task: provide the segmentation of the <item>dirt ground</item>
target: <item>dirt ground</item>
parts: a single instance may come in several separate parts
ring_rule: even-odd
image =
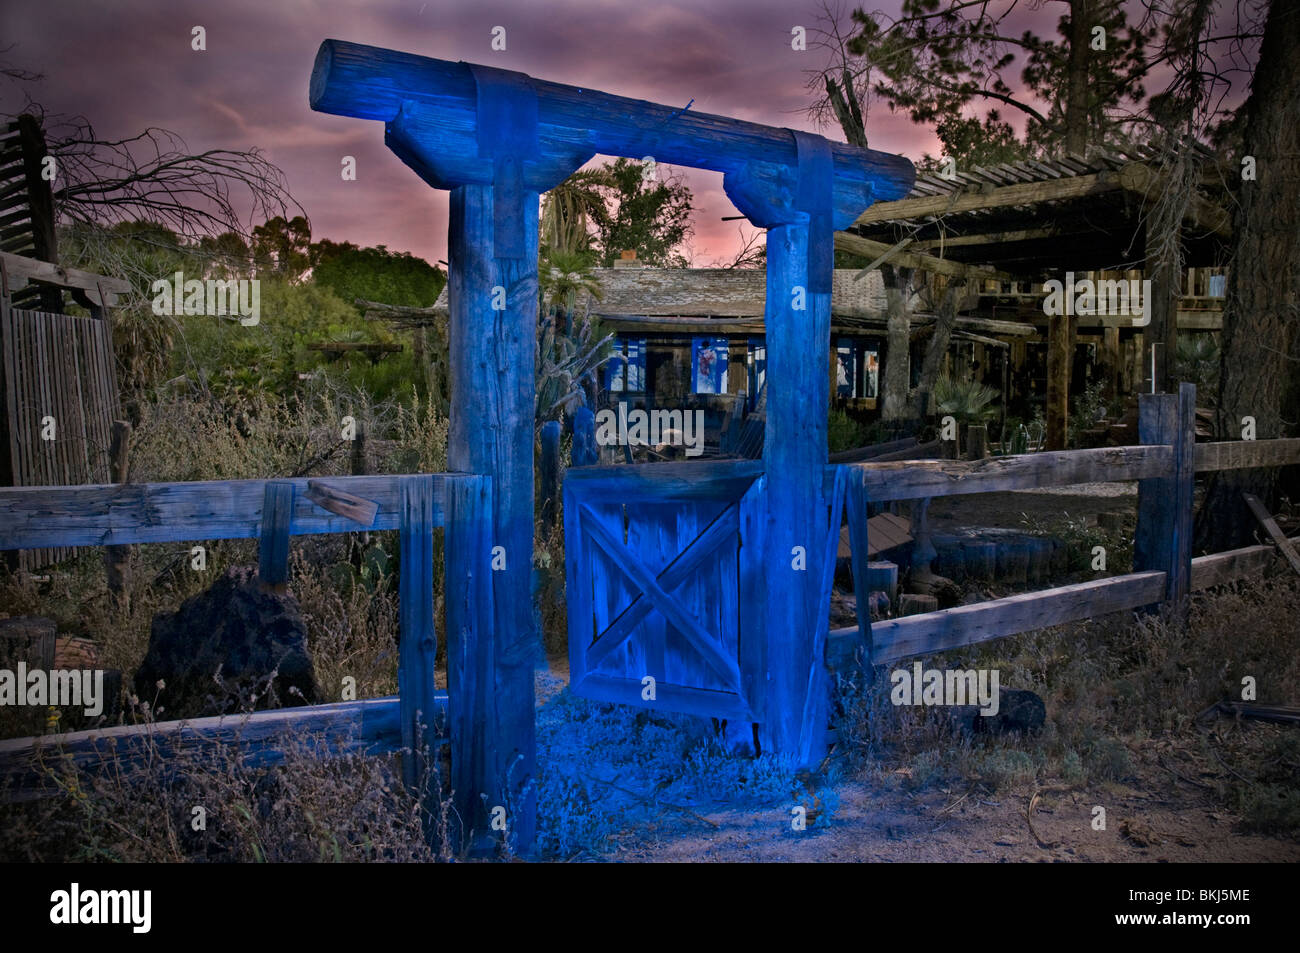
[[[580,859],[615,861],[710,862],[1272,862],[1300,862],[1300,838],[1243,833],[1239,818],[1226,811],[1214,788],[1225,772],[1196,758],[1182,742],[1166,738],[1126,739],[1132,767],[1124,782],[1092,781],[1080,786],[1038,781],[1036,785],[995,792],[985,783],[962,780],[941,785],[915,786],[905,757],[870,777],[847,770],[833,787],[834,808],[831,822],[793,831],[789,807],[739,809],[724,803],[664,803],[649,793],[628,807],[625,825],[605,853]],[[933,530],[944,532],[976,526],[1024,529],[1026,519],[1043,525],[1067,516],[1095,524],[1097,513],[1136,510],[1135,484],[1095,484],[1058,490],[971,495],[934,499],[930,512]],[[568,681],[567,660],[554,658],[549,672],[539,675],[539,701],[552,696]],[[1295,731],[1252,725],[1243,731]],[[1104,809],[1104,824],[1099,823],[1098,808]]]
[[[1215,809],[1199,790],[1176,780],[1153,765],[1143,774],[1141,786],[1109,785],[1106,789],[1059,791],[990,796],[976,792],[879,790],[857,781],[838,786],[839,803],[831,827],[792,832],[789,815],[759,815],[737,811],[699,812],[701,818],[659,830],[632,831],[606,859],[631,861],[898,862],[1300,862],[1300,843],[1235,832],[1235,818]],[[1093,808],[1101,805],[1106,811],[1106,830],[1093,830]],[[1032,827],[1025,814],[1032,798]]]

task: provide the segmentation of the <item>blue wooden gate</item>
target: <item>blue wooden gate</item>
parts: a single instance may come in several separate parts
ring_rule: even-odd
[[[741,721],[762,721],[763,618],[753,608],[763,585],[760,562],[764,483],[760,467],[747,463],[740,466],[677,464],[570,470],[565,481],[566,582],[571,688],[583,697]],[[680,479],[660,482],[670,472]]]

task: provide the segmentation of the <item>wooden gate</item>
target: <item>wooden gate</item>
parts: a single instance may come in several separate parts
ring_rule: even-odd
[[[741,721],[761,721],[764,645],[761,613],[750,611],[762,589],[761,564],[764,481],[759,464],[665,464],[569,470],[564,484],[570,685],[582,697]]]

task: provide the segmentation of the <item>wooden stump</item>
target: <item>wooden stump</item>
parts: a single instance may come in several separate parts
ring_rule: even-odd
[[[907,593],[900,596],[899,607],[899,616],[905,616],[937,611],[938,607],[938,599],[934,596]]]
[[[992,581],[995,575],[997,546],[992,541],[971,540],[962,543],[961,549],[967,576],[972,579],[985,582]]]
[[[1028,558],[1027,575],[1027,583],[1034,585],[1038,585],[1049,579],[1053,573],[1054,540],[1042,539],[1030,539],[1027,549]],[[1060,551],[1065,552],[1064,546]]]
[[[967,429],[967,444],[966,455],[967,459],[972,461],[984,459],[987,455],[987,425],[970,425]]]
[[[1029,539],[1025,537],[1016,537],[1005,542],[998,547],[995,570],[998,579],[1013,585],[1022,586],[1026,584],[1029,559]]]

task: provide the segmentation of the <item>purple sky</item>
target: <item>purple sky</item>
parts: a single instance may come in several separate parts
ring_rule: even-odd
[[[814,27],[820,4],[803,0],[527,0],[359,2],[280,0],[62,2],[5,0],[0,20],[5,65],[45,73],[44,81],[23,86],[0,79],[0,107],[15,112],[27,93],[50,113],[83,113],[104,137],[132,136],[151,124],[181,133],[191,149],[260,147],[287,174],[291,191],[307,210],[315,237],[385,245],[433,260],[445,258],[447,196],[426,186],[383,145],[383,124],[315,113],[307,105],[309,77],[317,47],[324,38],[342,39],[452,60],[485,63],[556,81],[677,106],[694,99],[694,109],[780,126],[810,129],[805,70],[820,65],[822,53],[791,50],[791,26]],[[687,179],[695,194],[693,257],[698,266],[731,254],[740,223],[719,221],[735,211],[722,192],[720,175],[691,170]],[[877,105],[867,121],[871,147],[916,158],[937,145],[928,132]],[[1025,18],[1040,33],[1052,34],[1059,11],[1052,5]],[[358,180],[346,183],[339,175],[344,154],[357,157]],[[498,24],[507,29],[507,51],[491,51],[491,29]],[[191,27],[207,28],[207,52],[191,51]],[[822,132],[841,140],[838,127]]]

